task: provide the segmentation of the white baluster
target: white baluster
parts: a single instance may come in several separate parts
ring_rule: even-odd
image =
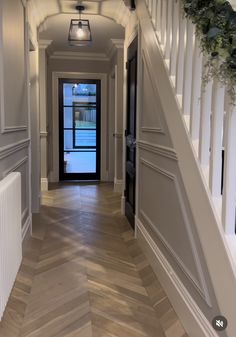
[[[179,32],[178,33],[179,27],[179,17],[178,13],[179,7],[179,1],[173,1],[173,6],[172,13],[173,11],[172,20],[172,45],[171,49],[170,66],[170,75],[171,77],[176,76],[176,69],[178,44]]]
[[[186,35],[186,39],[185,58],[184,71],[183,92],[183,114],[186,115],[190,115],[191,100],[192,78],[193,56],[193,44],[195,39],[194,30],[194,26],[190,20],[187,20]]]
[[[165,58],[169,60],[170,58],[170,54],[172,39],[172,19],[173,11],[172,13],[173,5],[173,0],[168,0],[167,7],[167,22],[166,39],[165,54]]]
[[[186,41],[186,20],[183,16],[182,9],[181,1],[180,3],[179,8],[179,37],[178,52],[177,61],[176,88],[176,93],[179,99],[179,102],[182,107],[182,95],[183,85],[184,65],[184,60]]]
[[[211,142],[210,163],[209,186],[213,197],[217,198],[221,197],[221,187],[222,165],[222,143],[223,129],[224,109],[224,105],[225,89],[216,79],[213,84],[212,105],[211,131]]]
[[[165,48],[166,41],[166,37],[167,21],[167,0],[163,0],[162,3],[161,20],[161,43],[164,48]]]
[[[226,113],[225,141],[224,170],[223,194],[222,207],[222,221],[226,234],[235,234],[235,216],[236,194],[236,157],[235,153],[236,147],[236,106],[229,106]]]
[[[200,99],[201,95],[202,75],[203,56],[201,51],[200,48],[200,43],[198,38],[195,38],[194,48],[193,63],[192,87],[191,103],[190,130],[191,137],[193,141],[195,141],[199,139],[200,117],[200,111],[201,103]]]
[[[148,4],[149,13],[152,13],[152,6],[153,0],[149,0],[149,6]]]
[[[151,16],[152,14],[152,20],[156,31],[156,23],[157,17],[156,13],[157,9],[157,1],[159,0],[153,0],[153,6]]]
[[[203,168],[205,168],[209,165],[210,145],[210,135],[211,127],[210,129],[211,120],[210,122],[211,117],[212,101],[212,81],[211,81],[206,84],[202,91],[201,100],[201,107],[200,126],[199,147],[199,159],[201,164]]]
[[[160,42],[161,38],[161,19],[162,5],[162,1],[164,0],[158,0],[157,5],[157,9],[156,18],[157,16],[156,23],[156,29],[158,34],[159,40]]]

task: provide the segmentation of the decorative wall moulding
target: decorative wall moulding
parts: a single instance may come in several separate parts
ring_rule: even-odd
[[[151,133],[156,133],[165,134],[165,133],[162,128],[158,127],[160,128],[156,127],[152,127],[142,126],[141,129],[142,132]]]
[[[152,74],[150,69],[152,69],[151,65],[150,64],[148,52],[146,50],[142,50],[142,69],[143,73],[142,84],[143,88],[146,84],[150,85],[150,93],[151,97],[159,97],[159,94],[158,89],[156,83],[153,78],[153,74]],[[146,124],[143,120],[144,116],[142,116],[141,123],[141,124],[145,124],[141,126],[141,131],[143,132],[150,133],[154,133],[165,134],[165,132],[162,121],[161,115],[163,115],[163,112],[159,112],[163,110],[163,109],[161,105],[159,106],[155,105],[154,101],[150,101],[149,105],[149,107],[151,103],[151,111],[155,111],[157,118],[154,125],[153,126],[144,125]],[[144,103],[144,97],[142,97],[141,104],[143,111],[145,108]],[[145,76],[147,79],[147,81],[145,81]]]
[[[3,177],[7,176],[10,173],[15,171],[20,167],[24,165],[26,162],[27,164],[28,158],[28,156],[25,156],[24,158],[17,162],[9,168],[3,172]]]
[[[30,139],[28,138],[12,144],[5,146],[0,148],[0,160],[5,158],[23,149],[28,148],[28,147],[30,143]]]
[[[54,41],[50,40],[39,40],[38,42],[40,50],[41,49],[45,49],[50,45],[52,45],[50,44]]]
[[[177,314],[179,315],[186,330],[194,334],[197,330],[197,337],[217,337],[218,335],[199,307],[190,294],[166,258],[147,231],[142,222],[138,218],[137,223],[137,239],[141,246],[147,254],[154,270],[160,279],[163,287],[171,301]]]
[[[51,59],[62,59],[81,60],[102,61],[109,61],[109,57],[104,53],[91,53],[77,52],[73,52],[55,51],[57,52],[53,52],[50,56]]]
[[[142,166],[149,168],[154,171],[172,181],[175,189],[180,210],[183,218],[184,224],[189,241],[196,269],[198,276],[198,280],[194,277],[188,268],[183,261],[179,258],[178,254],[174,251],[168,241],[164,237],[145,212],[141,207],[140,213],[145,221],[152,229],[157,235],[176,262],[189,280],[209,307],[212,305],[207,286],[201,262],[199,256],[189,218],[185,205],[182,192],[179,184],[178,179],[175,174],[157,166],[147,160],[143,158],[140,158],[140,162]]]
[[[167,147],[159,145],[155,145],[145,141],[140,140],[140,141],[137,142],[138,147],[141,149],[157,154],[167,158],[172,159],[176,161],[178,160],[177,155],[174,149]]]
[[[110,39],[108,47],[106,53],[108,58],[111,59],[114,54],[115,53],[117,49],[123,49],[124,47],[124,40],[122,39]]]
[[[1,128],[1,132],[2,134],[15,132],[19,132],[26,131],[27,129],[27,125],[22,125],[18,126],[8,126],[10,127],[2,126]]]

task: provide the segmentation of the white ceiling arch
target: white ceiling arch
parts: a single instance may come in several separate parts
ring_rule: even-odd
[[[30,9],[31,14],[36,21],[37,25],[41,30],[45,30],[45,25],[49,18],[59,14],[75,14],[79,12],[75,9],[76,5],[82,3],[85,7],[84,14],[97,15],[112,19],[123,26],[125,26],[127,22],[129,15],[129,10],[125,5],[123,0],[87,0],[83,1],[73,0],[28,0],[28,5]]]

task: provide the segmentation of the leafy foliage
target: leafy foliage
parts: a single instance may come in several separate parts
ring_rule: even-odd
[[[205,83],[216,76],[220,82],[227,85],[229,94],[233,104],[236,104],[236,93],[235,89],[236,81],[236,13],[229,2],[224,0],[182,0],[185,14],[196,26],[196,34],[200,39],[202,52],[203,52],[207,61],[205,65],[206,69],[206,74],[203,79]]]

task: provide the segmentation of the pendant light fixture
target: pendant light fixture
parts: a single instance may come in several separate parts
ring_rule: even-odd
[[[77,11],[78,9],[79,15],[79,19],[72,19],[70,24],[68,40],[69,41],[69,45],[74,46],[85,46],[92,42],[91,30],[90,27],[89,20],[81,19],[81,15],[82,11],[86,8],[82,5],[78,5],[75,7]]]

